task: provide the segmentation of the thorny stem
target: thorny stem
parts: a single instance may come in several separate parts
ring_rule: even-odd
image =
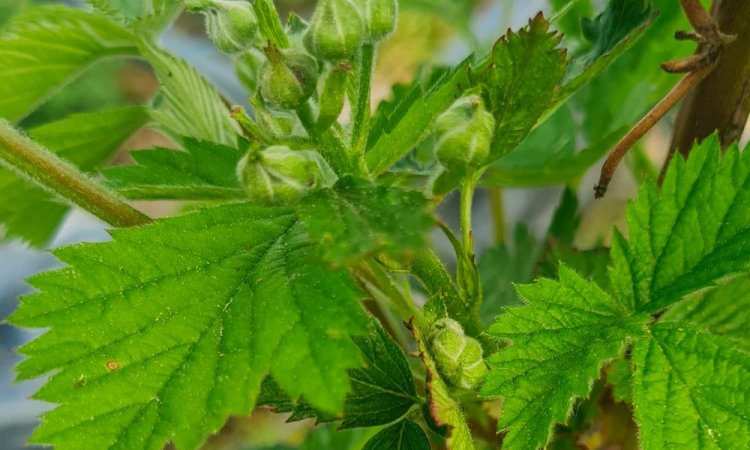
[[[616,170],[623,158],[637,141],[641,138],[679,102],[686,95],[711,72],[714,66],[710,65],[688,74],[645,116],[620,140],[609,155],[602,168],[599,181],[595,188],[595,198],[603,197]]]
[[[39,186],[63,199],[80,207],[113,226],[124,227],[143,225],[152,222],[150,218],[130,206],[115,194],[95,182],[77,168],[23,135],[8,122],[0,119],[0,161],[19,174],[27,178]]]

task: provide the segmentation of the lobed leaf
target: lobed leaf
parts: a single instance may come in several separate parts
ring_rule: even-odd
[[[421,192],[373,184],[349,176],[338,181],[334,187],[315,192],[303,199],[298,206],[298,214],[307,227],[309,233],[316,241],[321,243],[326,258],[337,263],[344,263],[384,249],[394,255],[401,255],[408,251],[422,248],[426,243],[427,234],[434,223],[428,201]]]
[[[126,139],[145,124],[149,118],[145,109],[140,107],[125,107],[111,110],[92,113],[79,114],[29,130],[29,136],[86,172],[92,172],[109,160]],[[62,203],[53,195],[7,169],[0,168],[0,192],[4,192],[0,199],[0,221],[5,225],[7,237],[20,237],[35,246],[42,246],[48,242],[64,217],[70,209],[69,205]]]
[[[133,34],[108,18],[78,9],[56,5],[50,5],[26,9],[14,18],[5,30],[0,31],[0,106],[0,116],[12,121],[18,121],[26,116],[57,90],[94,62],[106,57],[138,55],[138,51]]]
[[[241,199],[247,196],[236,175],[236,168],[246,149],[232,147],[185,137],[182,141],[185,150],[175,150],[160,148],[130,152],[137,165],[111,167],[103,172],[109,185],[127,198],[151,200],[161,199],[196,200]]]
[[[503,414],[499,423],[499,430],[509,430],[504,440],[504,448],[534,450],[547,444],[554,424],[564,422],[568,416],[576,398],[586,396],[605,362],[618,356],[628,342],[640,334],[648,319],[647,315],[630,317],[627,305],[609,295],[594,283],[587,281],[564,265],[560,269],[560,281],[543,279],[532,285],[520,287],[519,291],[529,306],[507,309],[486,332],[491,336],[512,341],[513,346],[487,358],[492,370],[486,379],[481,392],[484,397],[504,397]]]
[[[366,321],[358,300],[360,294],[347,272],[334,271],[319,259],[291,210],[234,204],[207,209],[185,216],[160,220],[149,226],[113,231],[113,243],[71,246],[54,252],[69,268],[43,274],[30,281],[41,293],[25,298],[9,321],[24,327],[44,327],[50,330],[21,349],[29,357],[17,367],[20,380],[55,372],[35,397],[61,406],[46,414],[31,440],[65,449],[161,449],[169,441],[181,449],[195,448],[210,434],[218,430],[229,416],[250,413],[264,377],[269,372],[291,399],[303,396],[316,408],[334,414],[340,413],[349,385],[347,370],[361,366],[362,358],[350,336],[366,333]]]
[[[687,162],[677,157],[670,165],[660,191],[652,182],[642,188],[636,201],[629,205],[627,215],[629,238],[627,243],[620,233],[615,233],[611,252],[613,261],[610,277],[617,296],[632,302],[632,307],[640,311],[655,312],[674,304],[688,294],[701,289],[711,287],[722,278],[750,270],[750,156],[750,152],[740,153],[736,147],[728,150],[722,158],[718,139],[713,137],[694,148]]]
[[[638,367],[633,378],[633,395],[636,419],[639,424],[642,447],[651,450],[674,448],[687,449],[721,449],[726,450],[744,448],[750,440],[750,398],[747,387],[750,383],[750,356],[738,350],[731,340],[718,336],[706,334],[688,326],[664,323],[653,326],[649,338],[638,342],[633,349],[633,359]]]

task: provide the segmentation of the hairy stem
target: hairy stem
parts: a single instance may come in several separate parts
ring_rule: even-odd
[[[505,213],[502,188],[490,188],[488,191],[490,199],[490,204],[493,221],[493,229],[495,242],[500,243],[505,242],[506,238]]]
[[[351,147],[351,151],[354,156],[358,158],[363,156],[367,139],[367,134],[369,130],[370,114],[371,88],[375,50],[375,45],[371,43],[367,43],[362,46],[359,59],[358,70],[356,99],[354,99],[354,114],[352,122]]]
[[[11,169],[64,200],[78,206],[115,227],[126,227],[142,225],[151,222],[150,218],[130,206],[115,194],[95,182],[77,168],[23,135],[6,121],[0,119],[0,160]]]
[[[472,217],[473,201],[476,183],[473,178],[473,177],[463,183],[460,190],[461,197],[460,202],[460,220],[462,240],[463,249],[466,255],[469,259],[473,259],[474,251],[472,228]]]
[[[341,176],[347,173],[358,173],[358,170],[349,158],[343,143],[334,133],[332,129],[322,132],[317,131],[316,122],[311,108],[308,103],[304,103],[301,107],[297,109],[297,115],[310,138],[322,156],[336,173]]]

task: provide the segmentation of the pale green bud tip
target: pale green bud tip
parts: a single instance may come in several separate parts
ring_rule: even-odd
[[[489,156],[491,143],[495,127],[495,120],[493,115],[487,111],[481,96],[472,94],[459,99],[444,113],[437,119],[435,128],[437,137],[437,153],[439,161],[449,170],[457,166],[477,168],[485,163]]]
[[[251,3],[243,0],[201,0],[187,3],[188,8],[202,11],[207,16],[206,25],[209,36],[219,50],[225,53],[232,54],[241,52],[250,48],[258,41],[258,21]]]
[[[453,386],[465,389],[474,389],[481,383],[488,370],[483,359],[483,351],[480,343],[471,337],[466,336],[460,324],[454,320],[446,318],[438,321],[432,326],[429,339],[431,351],[441,375]]]
[[[317,6],[304,40],[305,45],[309,51],[321,60],[339,60],[351,58],[363,42],[365,35],[365,26],[362,19],[360,8],[351,0],[322,0]]]
[[[314,92],[317,82],[317,63],[313,57],[303,52],[291,49],[279,50],[272,46],[265,48],[268,60],[261,71],[260,83],[261,93],[265,100],[272,106],[287,109],[295,109],[307,100]]]
[[[379,41],[385,38],[395,30],[396,24],[398,3],[397,0],[358,0],[361,8],[367,36],[373,41]]]
[[[237,175],[252,200],[261,204],[275,204],[296,200],[321,183],[325,179],[319,156],[315,151],[296,151],[284,146],[272,146],[260,151],[253,149],[239,162],[237,169]]]

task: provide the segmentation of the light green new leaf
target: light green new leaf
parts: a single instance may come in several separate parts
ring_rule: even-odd
[[[178,449],[195,449],[208,435],[218,430],[229,416],[250,413],[263,379],[269,372],[292,399],[303,395],[316,408],[337,414],[349,389],[347,370],[361,366],[362,358],[350,336],[366,333],[366,320],[358,301],[359,293],[348,274],[333,270],[319,259],[291,210],[235,204],[210,208],[190,215],[157,221],[153,225],[112,232],[114,242],[57,249],[55,255],[71,267],[39,275],[30,281],[41,293],[26,297],[10,321],[18,326],[51,328],[20,351],[30,357],[18,366],[19,380],[55,372],[35,397],[60,406],[45,415],[32,440],[55,445],[57,449],[160,449],[171,440]]]
[[[403,420],[383,430],[371,438],[363,448],[363,450],[430,450],[430,445],[424,432],[420,426],[411,420]]]
[[[633,350],[633,359],[638,367],[634,374],[633,391],[636,418],[639,424],[641,441],[644,449],[651,450],[673,449],[696,450],[710,449],[733,450],[746,448],[750,438],[750,355],[738,350],[732,340],[717,336],[705,334],[689,326],[664,323],[653,327],[650,338],[637,343]]]
[[[395,255],[401,255],[410,250],[416,250],[426,245],[427,235],[434,223],[428,199],[420,192],[373,184],[350,177],[339,180],[334,187],[315,192],[301,201],[297,209],[301,219],[305,223],[312,238],[321,243],[326,258],[337,263],[342,263],[357,259],[380,250],[385,250]]]
[[[233,147],[237,145],[240,132],[238,125],[230,117],[228,108],[214,87],[210,84],[191,66],[185,61],[143,41],[141,47],[144,55],[152,65],[161,83],[162,102],[150,115],[172,136],[185,136]]]
[[[629,205],[627,215],[629,238],[627,243],[620,233],[615,233],[611,252],[613,263],[610,275],[617,296],[630,301],[635,309],[646,312],[656,312],[680,300],[687,294],[713,285],[719,279],[750,270],[750,152],[740,153],[737,148],[729,149],[722,158],[718,140],[713,137],[693,149],[687,162],[678,157],[671,163],[660,191],[652,182],[642,188],[636,201]]]
[[[236,169],[238,162],[244,155],[246,149],[231,147],[190,138],[182,139],[184,151],[161,148],[130,152],[137,165],[130,166],[119,166],[106,169],[104,173],[109,185],[127,198],[152,200],[160,199],[197,200],[235,199],[246,198],[246,194],[237,178]]]
[[[85,171],[90,172],[104,164],[123,143],[130,136],[147,122],[149,118],[144,108],[138,107],[126,107],[107,111],[74,115],[64,119],[29,130],[29,135],[46,147]],[[6,169],[0,167],[0,221],[5,225],[7,237],[19,236],[34,246],[41,246],[48,242],[70,207],[58,201],[53,195]]]
[[[349,374],[352,388],[346,398],[342,416],[338,417],[317,411],[304,399],[295,402],[286,395],[272,379],[265,379],[257,404],[269,406],[277,413],[292,413],[289,420],[294,421],[315,417],[318,422],[327,422],[342,419],[341,428],[370,427],[388,424],[404,416],[413,406],[419,402],[410,368],[400,348],[375,321],[371,319],[368,334],[364,336],[357,336],[352,338],[364,357],[365,367],[350,370]]]
[[[750,276],[742,275],[703,294],[677,304],[662,316],[662,321],[679,322],[688,322],[711,333],[724,336],[733,339],[747,351],[750,351]]]
[[[487,89],[490,102],[490,109],[496,119],[496,127],[491,149],[493,160],[499,158],[516,147],[530,132],[542,116],[550,108],[558,86],[564,75],[567,63],[565,50],[558,48],[562,36],[549,30],[549,24],[541,13],[529,22],[528,26],[517,32],[511,32],[496,43],[492,50],[487,68],[480,69],[478,74],[479,80]]]
[[[81,10],[60,6],[45,6],[28,9],[14,18],[7,28],[0,33],[0,116],[14,122],[23,118],[53,93],[94,62],[106,57],[139,54],[132,33],[108,18]]]
[[[510,308],[487,331],[488,335],[513,341],[511,347],[487,358],[492,370],[486,379],[481,393],[484,397],[504,397],[503,412],[498,428],[509,431],[504,440],[504,448],[535,450],[548,442],[554,424],[564,422],[570,411],[576,397],[585,397],[605,362],[618,356],[629,340],[642,333],[641,329],[648,320],[648,316],[629,316],[627,305],[610,296],[594,283],[587,281],[563,265],[559,270],[560,281],[542,279],[535,284],[519,287],[519,292],[529,305],[524,307]]]
[[[461,403],[453,397],[450,390],[442,379],[435,362],[427,346],[426,338],[418,326],[412,324],[412,328],[419,352],[426,369],[426,388],[428,399],[428,409],[431,416],[436,425],[441,427],[446,426],[449,430],[449,435],[445,442],[448,450],[476,450],[471,431],[468,426]]]

